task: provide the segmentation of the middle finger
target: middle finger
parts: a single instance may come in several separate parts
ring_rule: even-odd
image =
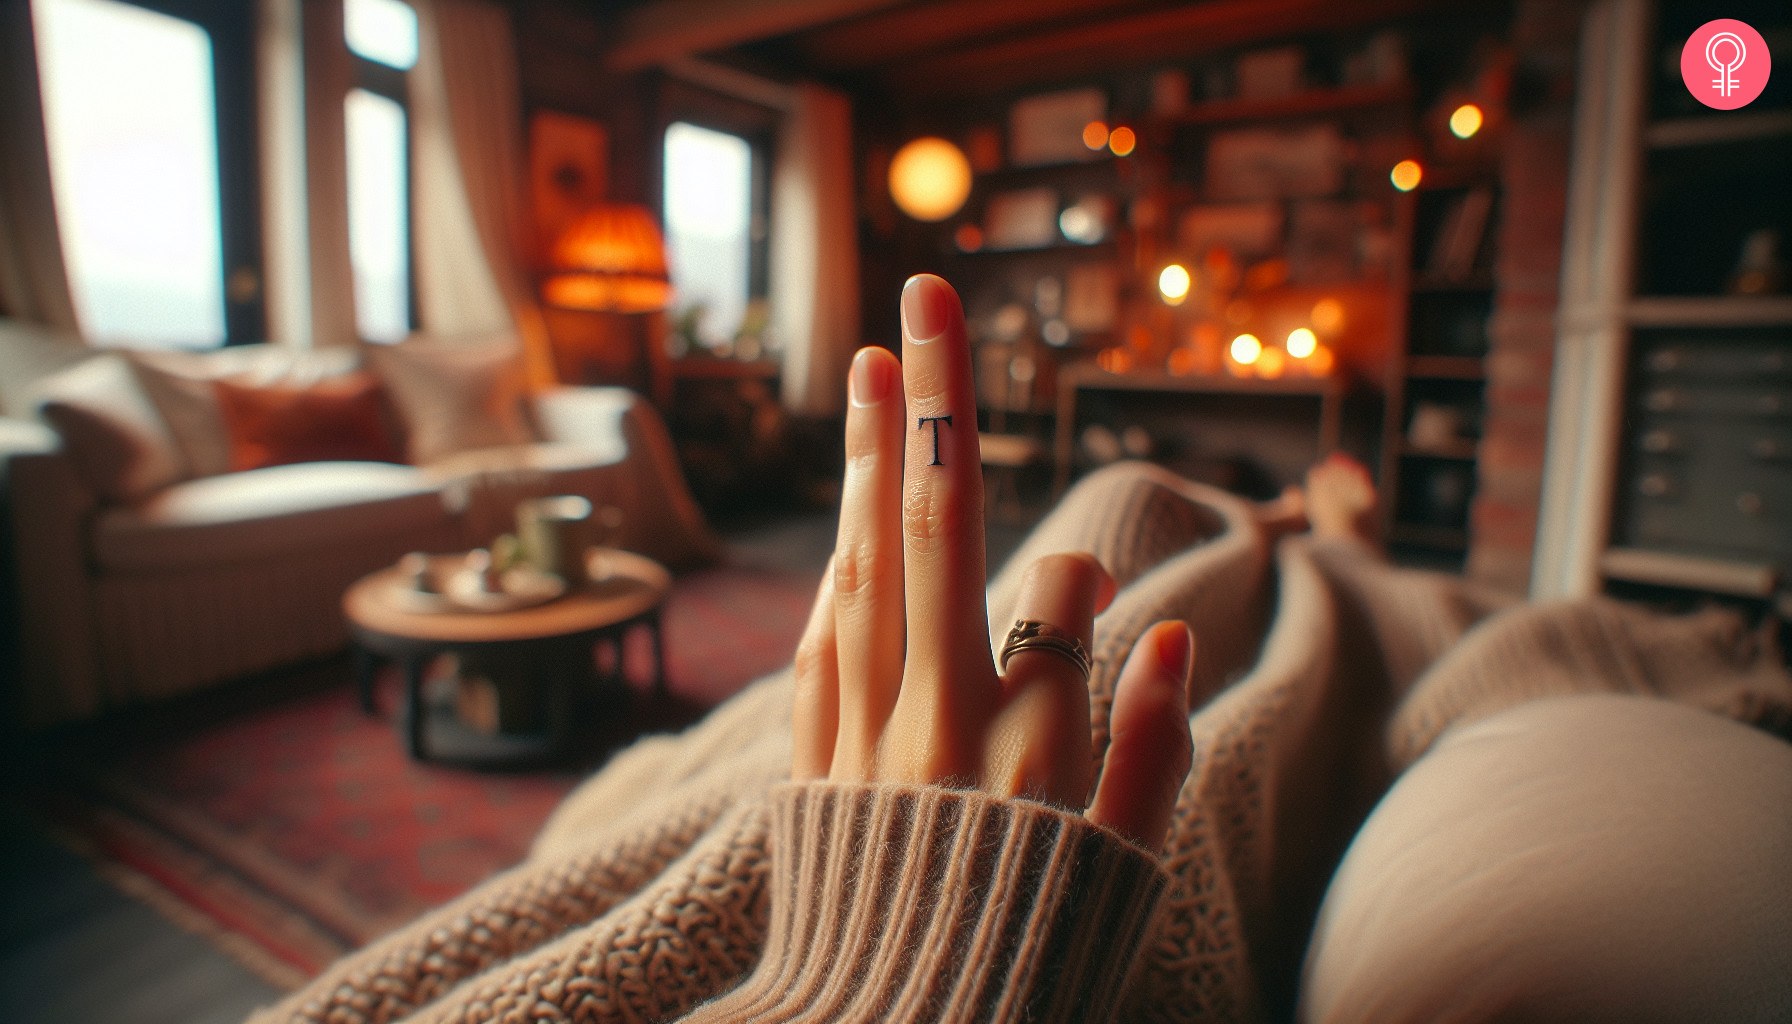
[[[947,762],[972,753],[977,744],[963,733],[977,727],[1000,695],[986,633],[983,495],[972,372],[961,306],[952,287],[933,275],[917,275],[906,284],[902,297],[903,369],[907,407],[902,519],[908,656],[900,700],[931,709],[933,754]]]

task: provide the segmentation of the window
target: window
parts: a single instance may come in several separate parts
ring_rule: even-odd
[[[362,88],[354,88],[345,99],[347,146],[350,249],[354,280],[357,329],[369,341],[394,342],[403,339],[411,327],[409,236],[407,208],[406,111],[398,101]]]
[[[223,343],[227,334],[214,61],[211,35],[196,23],[113,0],[37,0],[32,4],[54,194],[70,288],[84,334],[95,343],[128,343],[159,347],[210,347]]]
[[[671,276],[676,293],[675,315],[680,317],[698,310],[696,338],[708,347],[731,343],[746,317],[751,285],[754,203],[752,147],[745,138],[680,121],[667,127],[664,146],[664,211]]]
[[[344,34],[354,62],[356,86],[345,96],[350,252],[354,281],[357,330],[366,341],[397,342],[409,333],[415,322],[410,249],[407,91],[403,72],[414,65],[419,52],[415,11],[399,0],[345,0]]]
[[[352,53],[401,71],[413,67],[418,57],[418,27],[415,12],[400,0],[346,0],[344,9],[346,41]]]

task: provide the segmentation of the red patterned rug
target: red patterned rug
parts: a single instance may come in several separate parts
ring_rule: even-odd
[[[65,746],[67,772],[52,778],[37,802],[56,830],[100,860],[104,871],[190,926],[212,934],[227,949],[276,983],[295,985],[338,956],[519,861],[545,817],[589,768],[503,774],[415,763],[405,755],[390,718],[398,696],[395,673],[380,678],[380,716],[366,717],[357,706],[346,658],[264,677],[77,733]],[[813,576],[725,566],[678,578],[664,613],[669,698],[643,701],[592,738],[591,766],[640,734],[680,728],[751,681],[788,664],[814,593]]]

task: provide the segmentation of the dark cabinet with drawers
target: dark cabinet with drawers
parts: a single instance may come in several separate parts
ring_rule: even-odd
[[[1792,332],[1779,329],[1755,332],[1639,331],[1635,339],[1625,435],[1626,455],[1614,540],[1624,545],[1690,555],[1769,563],[1792,568]]]

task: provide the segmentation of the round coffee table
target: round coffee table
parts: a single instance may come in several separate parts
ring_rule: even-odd
[[[363,710],[373,712],[372,677],[376,657],[396,663],[404,674],[403,729],[410,755],[419,760],[435,759],[497,764],[547,759],[567,751],[580,704],[590,704],[606,692],[626,697],[622,643],[629,630],[644,626],[651,635],[655,694],[664,693],[664,657],[659,612],[672,582],[668,571],[654,561],[631,552],[593,548],[586,558],[592,579],[549,602],[526,608],[493,612],[464,610],[420,611],[405,597],[411,582],[396,565],[369,575],[352,585],[343,596],[343,608],[356,645],[357,679]],[[434,711],[425,704],[422,688],[425,666],[444,653],[456,655],[465,670],[475,670],[540,726],[526,731],[486,734],[461,723],[450,708]],[[440,581],[464,563],[464,554],[430,557],[429,574]],[[600,644],[613,646],[612,670],[600,671],[596,658]]]

